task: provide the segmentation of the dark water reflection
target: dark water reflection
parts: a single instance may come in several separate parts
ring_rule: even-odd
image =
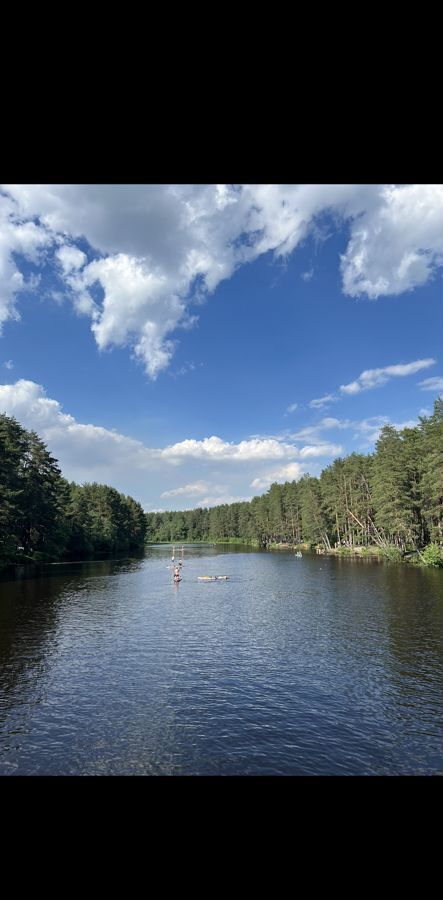
[[[256,553],[237,548],[186,547],[182,583],[172,584],[168,548],[151,548],[145,558],[42,567],[38,577],[24,569],[15,580],[0,579],[0,774],[442,774],[443,602],[443,572],[361,560],[337,559],[304,555],[302,561],[287,553]],[[198,583],[200,574],[229,574],[228,582]]]

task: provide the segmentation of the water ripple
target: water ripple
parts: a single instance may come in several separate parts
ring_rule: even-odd
[[[305,556],[301,562],[288,554],[226,553],[206,548],[188,551],[180,586],[171,584],[167,549],[152,549],[145,560],[54,568],[45,577],[1,583],[0,628],[0,774],[163,774],[245,775],[416,774],[442,773],[443,583],[442,573]],[[199,583],[196,576],[213,568],[230,575],[229,582]]]

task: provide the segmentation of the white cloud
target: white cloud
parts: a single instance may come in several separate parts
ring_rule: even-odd
[[[66,298],[66,296],[63,292],[54,290],[51,290],[47,296],[52,300],[59,306],[61,306],[64,302]]]
[[[257,490],[266,489],[274,482],[281,483],[289,481],[297,480],[309,470],[305,464],[298,462],[293,462],[281,467],[266,471],[252,480],[250,486]],[[322,456],[329,457],[335,457],[344,452],[342,446],[326,443],[317,445],[303,447],[299,452],[299,456],[303,459],[314,459]]]
[[[418,424],[416,420],[407,420],[400,423],[392,422],[388,416],[375,416],[353,423],[356,430],[355,434],[353,435],[354,439],[362,438],[362,442],[359,448],[366,451],[373,448],[379,437],[382,427],[386,425],[390,425],[397,430],[400,431],[406,428],[414,428]]]
[[[371,449],[378,437],[382,427],[390,421],[386,415],[355,421],[325,417],[315,426],[308,427],[282,441],[274,437],[257,437],[235,443],[227,442],[216,436],[199,440],[190,439],[164,447],[151,448],[140,441],[98,425],[78,422],[72,415],[64,412],[59,402],[46,396],[43,387],[31,381],[20,379],[16,383],[0,385],[0,411],[16,418],[25,428],[37,431],[59,462],[64,477],[77,482],[96,481],[109,484],[139,500],[145,508],[152,511],[160,509],[162,499],[171,499],[170,508],[184,508],[183,501],[195,498],[189,508],[197,506],[208,507],[225,503],[248,501],[248,486],[256,491],[266,490],[272,483],[296,480],[305,472],[318,475],[329,459],[343,454],[343,446],[323,439],[326,431],[353,429],[353,439],[360,441],[360,449]],[[417,425],[413,420],[392,424],[399,430]],[[301,441],[300,449],[291,441]]]
[[[307,470],[299,463],[295,462],[288,465],[271,471],[259,477],[254,478],[250,486],[257,490],[266,489],[273,483],[283,483],[290,481],[297,480]]]
[[[310,270],[303,273],[302,272],[301,278],[306,282],[310,281],[312,279],[313,275],[313,269]]]
[[[209,496],[199,500],[195,507],[199,508],[208,508],[221,505],[243,502],[248,502],[253,498],[250,496],[235,496],[227,494],[223,496],[218,495],[214,497]]]
[[[326,417],[321,420],[320,424],[322,429],[335,429],[333,428],[344,429],[349,428],[351,424],[350,420],[340,420],[336,418],[332,417]]]
[[[119,490],[132,495],[142,503],[144,508],[160,509],[159,498],[169,498],[176,503],[185,497],[200,497],[198,505],[207,506],[246,500],[245,487],[252,476],[251,467],[259,471],[264,464],[277,460],[292,460],[299,452],[296,446],[273,439],[253,439],[232,443],[215,436],[198,441],[191,439],[161,448],[148,447],[140,441],[91,423],[80,423],[71,415],[64,412],[60,403],[48,397],[43,387],[29,380],[21,379],[15,383],[0,385],[0,410],[17,419],[25,428],[37,431],[59,462],[63,474],[66,478],[77,482],[96,481],[113,485]],[[184,484],[170,485],[179,464],[187,474],[199,474],[203,465],[208,478],[189,478]],[[220,484],[220,465],[227,466],[231,479],[237,479],[238,495],[234,494],[231,486]],[[285,471],[296,473],[299,467],[290,464]]]
[[[118,478],[129,467],[145,469],[153,465],[160,456],[160,451],[144,447],[142,443],[110,430],[90,424],[79,423],[70,415],[63,412],[59,402],[46,397],[43,387],[31,381],[20,379],[14,384],[0,386],[0,407],[7,415],[14,416],[26,429],[35,429],[48,445],[51,451],[60,461],[63,473],[69,478],[77,480],[100,478],[105,481],[110,472],[117,473]]]
[[[290,434],[290,439],[296,441],[309,441],[315,444],[321,443],[323,442],[323,438],[320,433],[326,430],[343,429],[349,428],[353,423],[349,420],[342,420],[332,417],[324,417],[315,425],[305,427],[297,432]]]
[[[175,348],[170,335],[179,327],[190,327],[195,319],[187,311],[189,293],[194,293],[195,280],[199,278],[198,290],[201,296],[213,291],[222,279],[230,276],[243,257],[232,242],[244,231],[244,219],[248,217],[248,202],[239,199],[239,192],[227,186],[117,185],[8,185],[4,187],[15,200],[17,213],[24,217],[39,217],[42,228],[51,233],[54,245],[69,236],[71,246],[57,251],[56,258],[63,268],[63,276],[79,312],[90,316],[98,347],[129,346],[144,364],[147,372],[153,379],[169,364]],[[78,271],[84,256],[73,257],[73,244],[82,235],[100,257]],[[92,291],[97,283],[103,295],[99,301]]]
[[[299,454],[301,458],[313,458],[321,456],[338,456],[343,454],[343,446],[325,442],[311,446],[307,445],[300,449]]]
[[[4,362],[3,365],[6,369],[11,370],[14,366],[13,362],[12,360],[8,360]]]
[[[169,374],[172,378],[176,379],[189,374],[199,368],[203,367],[204,363],[196,363],[192,362],[185,362],[178,370],[174,371],[170,371]]]
[[[371,298],[386,295],[403,293],[427,282],[436,265],[441,265],[443,256],[443,184],[427,185],[383,186],[379,196],[379,202],[372,207],[363,211],[361,216],[354,221],[351,231],[351,239],[347,249],[341,260],[344,291],[352,296],[365,295]]]
[[[319,409],[331,403],[336,402],[339,398],[332,394],[328,394],[321,398],[315,399],[309,402],[309,407],[314,409],[319,408]]]
[[[21,254],[27,259],[35,263],[40,259],[40,255],[44,248],[50,244],[51,239],[46,230],[38,226],[33,222],[21,222],[16,215],[16,207],[11,200],[0,193],[0,336],[2,332],[2,325],[9,319],[18,321],[20,317],[17,307],[16,300],[18,292],[31,288],[35,283],[35,276],[27,281],[19,270],[12,254]]]
[[[221,461],[248,462],[258,460],[278,459],[296,456],[298,450],[292,445],[272,439],[254,439],[241,441],[237,444],[225,442],[217,436],[212,436],[201,440],[188,439],[165,448],[161,452],[162,458],[178,461],[184,458],[191,458]]]
[[[102,311],[96,311],[92,327],[99,349],[113,345],[120,346],[132,342],[136,356],[145,361],[147,371],[153,377],[170,363],[174,346],[166,337],[179,323],[185,312],[185,305],[174,292],[174,282],[161,272],[154,272],[142,261],[121,254],[93,262],[85,270],[82,286],[88,288],[98,280],[105,292]]]
[[[437,376],[431,378],[425,379],[424,381],[418,382],[422,390],[431,391],[443,391],[443,376]]]
[[[59,261],[65,274],[69,274],[74,271],[82,268],[87,260],[87,255],[76,247],[67,245],[63,245],[56,253],[55,255]]]
[[[18,317],[16,294],[26,286],[21,271],[12,255],[15,250],[38,264],[42,254],[54,253],[58,271],[79,313],[89,316],[98,347],[129,346],[153,379],[169,365],[175,348],[177,328],[190,327],[196,318],[189,314],[190,301],[206,298],[224,279],[229,278],[238,267],[271,250],[280,259],[291,253],[310,231],[316,232],[318,215],[331,210],[338,226],[348,221],[351,239],[341,262],[344,291],[352,296],[400,293],[425,283],[443,259],[443,187],[439,185],[388,186],[378,185],[3,185],[9,196],[0,195],[0,323]],[[80,239],[86,240],[97,259],[89,263],[74,243]]]
[[[292,413],[298,408],[298,404],[297,403],[293,403],[287,407],[285,414],[285,416]]]
[[[362,438],[364,442],[359,446],[362,448],[368,448],[375,443],[378,439],[381,429],[384,425],[389,424],[389,418],[386,416],[375,416],[364,419],[359,422],[354,423],[355,430],[354,439]]]
[[[358,379],[348,384],[340,386],[340,391],[345,394],[349,395],[353,395],[362,391],[372,389],[383,385],[389,381],[391,377],[404,377],[415,373],[430,366],[435,364],[436,360],[428,358],[405,364],[392,365],[384,368],[379,368],[363,371]]]
[[[200,440],[189,439],[161,448],[147,448],[140,442],[95,425],[78,423],[72,416],[64,413],[58,401],[46,397],[43,387],[31,381],[21,379],[12,385],[0,385],[0,408],[10,415],[15,416],[26,428],[35,428],[51,445],[53,451],[61,452],[73,462],[86,457],[91,470],[104,465],[128,465],[147,466],[156,461],[177,464],[187,460],[226,462],[246,462],[294,457],[299,452],[295,446],[272,439],[259,439],[245,440],[238,443],[226,442],[216,435]]]
[[[195,482],[193,483],[184,485],[180,487],[162,492],[160,496],[163,497],[186,496],[195,497],[207,492],[211,487],[205,482]]]

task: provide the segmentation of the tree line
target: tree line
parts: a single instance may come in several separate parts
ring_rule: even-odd
[[[27,431],[12,417],[0,414],[0,569],[21,559],[46,560],[62,560],[129,552],[144,547],[147,525],[143,508],[135,500],[106,485],[88,483],[80,486],[63,478],[57,460],[49,453],[43,440],[33,431]]]
[[[376,546],[387,555],[403,555],[432,545],[437,560],[442,558],[443,538],[443,399],[437,399],[432,416],[420,417],[418,426],[399,431],[390,425],[383,426],[373,454],[353,453],[344,458],[339,458],[323,470],[319,478],[306,474],[297,482],[273,483],[265,495],[254,497],[252,501],[221,505],[213,508],[147,514],[148,541],[245,541],[264,547],[274,543],[315,544],[326,551],[339,548],[351,550],[357,546],[365,548]]]
[[[420,417],[418,426],[398,431],[388,424],[382,429],[373,454],[353,453],[344,458],[338,458],[317,477],[306,474],[298,482],[274,483],[266,493],[249,501],[190,510],[145,514],[139,503],[109,486],[93,483],[78,485],[63,478],[58,463],[36,432],[26,430],[13,418],[0,414],[0,569],[20,559],[49,560],[75,559],[129,552],[142,548],[145,542],[218,541],[239,541],[265,547],[275,544],[309,544],[328,550],[378,547],[386,556],[418,551],[437,564],[443,561],[443,399],[437,399],[432,416]]]

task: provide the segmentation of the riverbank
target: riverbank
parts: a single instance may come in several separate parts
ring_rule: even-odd
[[[235,537],[207,541],[153,542],[147,542],[145,546],[174,546],[178,549],[186,545],[247,547],[259,550],[294,552],[312,552],[318,555],[333,556],[341,558],[362,558],[403,563],[416,566],[443,568],[443,548],[435,543],[428,544],[425,548],[402,552],[397,546],[387,545],[383,547],[377,545],[368,546],[358,545],[351,547],[340,546],[327,549],[323,546],[314,543],[304,542],[269,542],[263,545],[256,539],[243,539]]]
[[[331,548],[327,550],[323,547],[315,544],[305,543],[290,543],[280,542],[278,543],[272,542],[267,544],[266,549],[271,550],[277,550],[314,552],[323,555],[330,555],[349,556],[353,555],[360,556],[374,556],[379,557],[383,555],[381,549],[376,546],[365,547],[363,546],[356,546],[352,548],[345,547]]]
[[[162,546],[174,548],[177,552],[182,547],[191,546],[206,546],[210,547],[227,545],[236,546],[246,546],[260,549],[260,544],[258,540],[254,539],[245,539],[234,537],[227,537],[222,539],[200,540],[189,541],[183,540],[157,541],[145,541],[145,547]]]
[[[299,552],[297,551],[314,552],[318,555],[333,556],[344,558],[370,558],[395,562],[407,563],[411,565],[439,568],[443,568],[443,549],[436,544],[430,544],[421,550],[415,550],[407,552],[400,551],[397,547],[391,546],[384,548],[377,545],[365,546],[343,547],[343,546],[327,549],[318,545],[310,544],[270,543],[265,549]]]

